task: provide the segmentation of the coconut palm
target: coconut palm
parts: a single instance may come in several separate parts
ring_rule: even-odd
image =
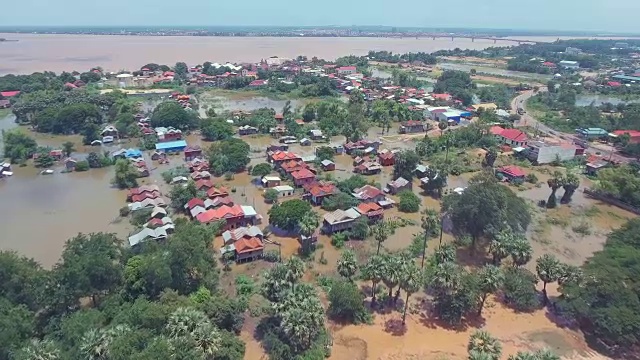
[[[491,360],[499,360],[502,353],[502,347],[500,342],[489,333],[487,331],[479,330],[474,332],[471,336],[469,340],[468,347],[469,352],[483,353],[489,355]]]
[[[56,360],[61,359],[60,350],[52,341],[48,340],[42,340],[34,339],[25,347],[15,354],[15,360]]]
[[[384,258],[380,255],[373,255],[369,260],[362,269],[363,280],[367,280],[372,281],[372,306],[376,301],[376,288],[378,283],[382,280],[384,276],[385,266],[385,262]]]
[[[340,275],[350,281],[352,281],[353,276],[357,273],[358,268],[355,254],[353,251],[347,250],[342,253],[341,257],[338,261],[337,266],[337,270]]]
[[[565,177],[562,185],[564,189],[564,193],[561,199],[561,203],[566,204],[571,202],[573,195],[578,188],[580,184],[580,180],[575,174],[571,173],[567,173]]]
[[[482,312],[485,302],[489,294],[495,293],[501,288],[504,281],[504,275],[500,268],[496,266],[492,265],[485,265],[478,273],[478,288],[480,295],[480,303],[478,307],[478,316],[480,316]]]
[[[311,243],[311,238],[314,233],[319,225],[319,218],[317,213],[310,211],[303,216],[299,221],[300,233],[304,237],[303,246],[303,250],[306,254],[310,251]]]
[[[424,268],[424,263],[425,257],[427,250],[427,240],[431,235],[433,231],[437,228],[439,221],[438,214],[436,210],[432,209],[425,209],[422,215],[421,220],[421,227],[423,230],[424,241],[423,242],[423,249],[421,261],[421,268]]]
[[[543,292],[545,304],[549,303],[547,294],[546,287],[548,283],[558,281],[560,277],[562,269],[559,260],[554,256],[549,254],[545,254],[536,260],[536,269],[538,276],[543,283]]]
[[[401,272],[400,287],[405,291],[406,295],[404,307],[403,311],[402,322],[403,326],[406,322],[406,318],[407,310],[409,306],[409,299],[412,294],[417,292],[420,288],[423,281],[422,271],[417,266],[414,262],[408,262],[402,267]]]
[[[523,235],[517,235],[510,249],[510,255],[512,259],[514,266],[523,266],[531,260],[533,254],[533,250],[528,240]]]
[[[506,232],[501,232],[495,236],[490,245],[489,250],[493,258],[493,265],[499,266],[502,260],[509,256],[515,240],[513,233],[508,232],[504,231]]]
[[[387,223],[383,221],[382,221],[372,228],[372,232],[374,236],[374,238],[377,243],[377,248],[376,255],[380,254],[381,245],[386,241],[389,236],[390,230],[389,232],[389,227]]]

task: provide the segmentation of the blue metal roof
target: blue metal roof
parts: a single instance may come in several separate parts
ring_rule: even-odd
[[[187,144],[185,140],[179,140],[175,141],[158,143],[155,146],[156,150],[163,150],[180,148],[184,148],[188,145]]]

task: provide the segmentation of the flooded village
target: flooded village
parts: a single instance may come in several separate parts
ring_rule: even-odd
[[[62,92],[70,99],[86,92],[102,97],[105,121],[96,121],[88,109],[82,109],[83,120],[93,125],[61,135],[55,128],[69,125],[77,112],[71,112],[59,123],[24,106],[32,94],[15,90],[0,92],[8,110],[0,113],[2,131],[33,139],[39,148],[18,161],[5,163],[0,184],[4,233],[0,248],[32,257],[48,269],[57,265],[66,241],[80,233],[114,233],[133,253],[149,243],[170,243],[176,228],[188,222],[216,229],[208,247],[220,265],[220,287],[231,294],[240,292],[238,276],[256,284],[279,263],[301,257],[305,267],[300,280],[321,290],[340,276],[345,252],[353,252],[359,264],[365,264],[381,252],[392,256],[409,251],[416,264],[448,245],[464,268],[472,269],[496,262],[491,245],[479,251],[459,229],[460,223],[444,198],[460,196],[480,183],[508,188],[531,216],[522,232],[531,248],[521,268],[540,274],[535,260],[549,253],[564,265],[578,267],[602,248],[609,234],[637,216],[634,208],[588,193],[598,188],[598,171],[634,163],[634,159],[621,151],[617,137],[624,136],[636,143],[638,132],[621,128],[613,132],[587,128],[571,133],[544,129],[518,97],[544,93],[554,74],[534,74],[497,68],[491,61],[462,65],[463,56],[447,56],[445,65],[418,60],[394,63],[384,59],[336,58],[350,52],[365,53],[349,43],[331,51],[327,61],[308,56],[231,58],[225,63],[197,63],[205,56],[169,67],[152,63],[133,69],[134,57],[123,63],[97,55],[86,59],[113,67],[115,61],[131,69],[113,72],[94,67],[82,73],[67,73]],[[468,359],[469,337],[481,328],[501,342],[501,360],[520,351],[549,349],[563,359],[609,359],[591,346],[576,323],[567,323],[547,306],[535,306],[529,311],[515,311],[497,291],[482,300],[481,313],[451,327],[435,316],[433,293],[422,291],[422,284],[394,306],[376,305],[367,275],[354,281],[364,289],[363,299],[371,313],[369,320],[356,324],[330,319],[322,320],[330,341],[329,359]],[[245,344],[244,359],[268,359],[270,355],[258,333],[270,302],[257,292],[250,298],[239,337]],[[451,72],[456,81],[469,81],[469,90],[498,85],[510,88],[506,99],[475,93],[471,102],[441,89]],[[396,282],[379,279],[379,297],[391,302]],[[558,298],[561,292],[553,281],[544,284],[544,297]],[[319,300],[328,309],[331,296],[321,293]],[[542,291],[544,281],[535,279],[535,291]],[[492,229],[478,237],[500,237]],[[430,210],[435,214],[435,225],[428,225]],[[72,70],[56,64],[51,70]],[[128,37],[122,46],[135,47]]]

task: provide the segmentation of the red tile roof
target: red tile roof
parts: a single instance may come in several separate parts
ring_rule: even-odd
[[[229,192],[225,187],[215,188],[217,187],[211,187],[207,192],[207,196],[210,198],[214,198],[220,196],[228,196]]]
[[[522,177],[526,176],[526,173],[520,168],[514,165],[507,165],[509,166],[504,166],[500,168],[499,167],[499,171],[504,173],[513,177]]]
[[[492,126],[489,130],[490,133],[494,135],[500,135],[504,130],[505,129],[499,126]]]
[[[0,96],[1,95],[6,98],[13,97],[18,95],[22,92],[18,91],[3,91],[5,92],[0,92]]]
[[[339,71],[356,71],[356,66],[344,66],[337,69]]]
[[[208,222],[231,218],[244,216],[244,213],[240,205],[236,205],[230,206],[224,205],[216,209],[211,209],[204,212],[200,214],[196,217],[199,222],[204,223],[208,223]]]
[[[275,151],[271,156],[271,158],[275,161],[294,160],[298,160],[302,158],[296,154],[291,152],[281,151]]]
[[[618,87],[622,85],[620,82],[613,81],[609,81],[608,83],[607,81],[607,85],[613,87]]]
[[[382,159],[389,160],[394,158],[395,156],[395,154],[393,152],[389,151],[385,152],[382,152],[378,154],[379,158]]]
[[[358,213],[359,212],[362,214],[373,216],[383,212],[383,210],[381,206],[380,206],[376,203],[362,203],[357,206]]]
[[[214,183],[209,179],[201,179],[195,182],[196,189],[197,188],[199,190],[203,188],[209,189],[213,187],[214,185]]]
[[[264,249],[263,243],[260,239],[256,237],[248,238],[242,238],[234,243],[235,251],[240,254],[253,251]]]
[[[157,191],[152,191],[154,192],[144,192],[140,194],[134,195],[131,197],[131,201],[134,202],[138,202],[142,201],[146,199],[154,199],[160,197],[161,193]]]
[[[527,141],[528,139],[527,135],[521,131],[517,129],[504,129],[500,134],[500,136],[513,141],[520,142]]]
[[[197,198],[193,198],[187,202],[186,207],[189,209],[191,209],[197,206],[205,207],[204,201],[201,199]]]
[[[556,67],[556,64],[552,62],[545,62],[541,65],[548,67],[556,68],[554,67]]]
[[[337,193],[337,188],[335,184],[331,183],[315,183],[305,187],[305,188],[309,193],[315,197],[331,195]]]
[[[620,136],[626,134],[633,138],[638,137],[640,137],[640,131],[634,130],[616,130],[612,132],[612,133],[618,136]]]
[[[291,175],[294,179],[298,180],[310,178],[315,178],[315,174],[308,169],[307,168],[303,168],[303,169],[291,173]]]
[[[362,187],[354,190],[354,193],[358,195],[362,200],[372,199],[378,196],[383,195],[383,192],[379,189],[371,185],[366,185]]]

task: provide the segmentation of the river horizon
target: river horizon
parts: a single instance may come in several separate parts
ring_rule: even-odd
[[[151,36],[87,35],[0,33],[0,37],[19,41],[0,42],[0,75],[13,74],[29,74],[34,72],[51,71],[58,73],[65,71],[86,71],[93,67],[99,66],[108,71],[135,70],[148,63],[166,64],[171,66],[177,62],[182,61],[188,64],[200,64],[207,61],[216,62],[256,62],[274,56],[293,58],[299,55],[333,60],[341,56],[352,55],[366,55],[370,50],[379,51],[385,50],[398,53],[417,52],[430,52],[455,48],[480,50],[495,46],[512,46],[516,44],[512,41],[459,38],[452,40],[448,38],[385,38],[363,37],[289,37]],[[571,38],[553,36],[517,37],[504,38],[545,42]]]

